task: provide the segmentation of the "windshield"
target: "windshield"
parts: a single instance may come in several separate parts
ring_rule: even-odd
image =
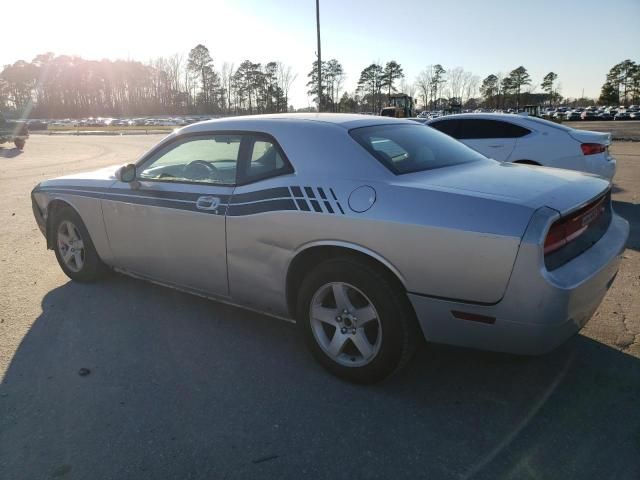
[[[397,175],[439,168],[485,159],[487,158],[448,136],[430,128],[421,125],[401,124],[390,124],[352,129],[349,133],[354,139],[386,167]]]

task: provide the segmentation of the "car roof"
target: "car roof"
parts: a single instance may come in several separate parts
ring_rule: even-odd
[[[320,127],[339,127],[347,129],[387,124],[405,123],[416,124],[411,121],[389,117],[383,117],[367,115],[334,113],[282,113],[278,114],[252,115],[222,118],[200,122],[183,128],[179,133],[186,133],[205,132],[211,130],[261,130],[279,126],[285,123],[301,125],[310,124]]]
[[[455,114],[449,115],[428,121],[426,125],[434,124],[440,121],[451,119],[479,119],[504,121],[519,125],[529,129],[536,130],[552,129],[566,131],[571,129],[565,126],[558,124],[533,116],[509,113],[466,113],[462,114]],[[570,115],[581,115],[577,112],[566,112]]]
[[[471,112],[469,113],[452,114],[444,116],[438,118],[437,121],[440,121],[450,119],[459,119],[463,118],[478,119],[486,119],[506,121],[522,119],[526,119],[528,117],[524,115],[515,114],[511,113],[501,113]],[[434,118],[434,123],[436,121]]]

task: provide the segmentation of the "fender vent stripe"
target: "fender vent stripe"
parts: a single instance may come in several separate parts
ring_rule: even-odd
[[[310,200],[310,202],[315,212],[321,213],[322,211],[322,209],[318,201],[316,200]]]
[[[298,209],[302,210],[303,211],[310,211],[310,208],[306,200],[301,198],[296,198],[295,200],[298,207]]]

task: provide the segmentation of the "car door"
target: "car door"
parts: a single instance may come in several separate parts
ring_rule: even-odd
[[[306,211],[310,208],[305,201],[293,197],[301,195],[300,187],[289,188],[297,183],[293,167],[275,138],[264,134],[255,133],[247,144],[246,155],[242,155],[238,170],[238,185],[231,199],[227,213],[227,253],[230,296],[234,302],[261,310],[285,314],[277,309],[284,304],[283,280],[283,263],[288,251],[284,246],[287,242],[287,230],[293,227],[291,213],[299,210]]]
[[[116,182],[105,195],[102,205],[104,219],[115,265],[136,274],[155,280],[217,296],[228,296],[226,248],[226,209],[235,185],[238,160],[246,136],[234,134],[210,133],[179,137],[153,151],[137,164],[136,181],[130,183]]]

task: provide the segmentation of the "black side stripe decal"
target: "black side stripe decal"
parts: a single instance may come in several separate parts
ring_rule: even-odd
[[[161,199],[187,201],[195,202],[203,193],[165,191],[161,190],[153,190],[142,188],[138,189],[126,188],[93,187],[81,186],[74,186],[72,187],[46,187],[42,190],[72,190],[77,191],[131,196],[152,197]],[[215,196],[220,198],[221,203],[227,203],[230,195],[220,194]]]
[[[275,200],[269,200],[261,202],[248,204],[234,205],[233,204],[229,206],[227,214],[230,216],[238,216],[249,215],[273,211],[294,210],[298,210],[293,199],[277,199]]]
[[[316,197],[312,187],[304,187],[304,191],[300,186],[270,188],[263,190],[238,194],[232,196],[224,194],[212,194],[220,199],[220,206],[215,210],[203,210],[196,207],[197,198],[207,195],[203,193],[164,191],[141,189],[73,186],[71,187],[43,187],[40,191],[114,201],[126,203],[160,207],[211,214],[235,216],[248,215],[273,211],[298,211],[336,214],[335,207],[344,215],[344,211],[338,200],[333,189],[329,187],[334,203],[329,199],[323,188],[317,187],[320,200]]]
[[[283,198],[290,198],[291,196],[288,187],[277,187],[258,191],[238,194],[234,194],[231,199],[231,204],[246,203],[265,200]]]
[[[133,195],[114,194],[62,189],[44,189],[42,191],[79,196],[139,205],[152,206],[182,210],[187,211],[195,211],[202,213],[224,215],[228,207],[222,203],[219,208],[215,210],[201,210],[196,208],[195,201],[178,200],[142,197]]]

